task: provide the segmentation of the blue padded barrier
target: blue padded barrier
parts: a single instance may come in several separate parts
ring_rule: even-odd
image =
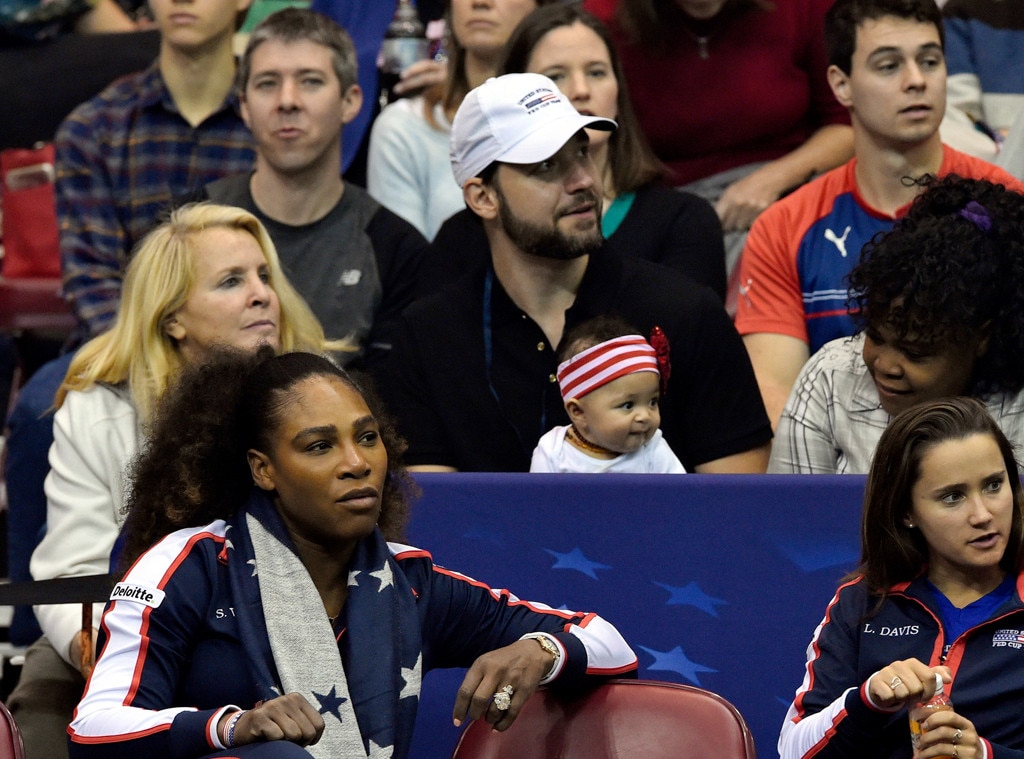
[[[698,685],[723,695],[741,711],[753,732],[760,757],[777,756],[776,741],[785,712],[802,677],[806,646],[842,575],[854,567],[859,556],[859,523],[864,476],[741,476],[464,474],[417,475],[424,496],[414,507],[408,542],[432,552],[436,563],[463,572],[494,587],[507,587],[521,598],[542,601],[554,606],[596,611],[616,625],[637,652],[641,677]],[[434,671],[425,679],[413,750],[413,759],[436,759],[449,756],[459,733],[451,724],[451,710],[462,671]]]

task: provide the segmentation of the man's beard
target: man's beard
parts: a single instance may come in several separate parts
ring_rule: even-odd
[[[524,221],[513,215],[504,197],[500,197],[499,212],[504,231],[510,241],[527,254],[555,260],[570,260],[587,255],[597,250],[603,242],[603,238],[600,227],[600,210],[597,212],[597,222],[591,230],[577,232],[571,235],[565,233],[555,224],[548,228]],[[600,208],[600,200],[594,198],[595,208]]]

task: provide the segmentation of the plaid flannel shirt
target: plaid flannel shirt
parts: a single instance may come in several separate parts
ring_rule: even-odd
[[[236,95],[230,94],[219,109],[194,128],[181,116],[155,63],[147,70],[119,79],[94,98],[76,108],[61,125],[56,138],[57,172],[56,189],[65,295],[90,338],[110,327],[118,306],[124,269],[133,249],[175,199],[222,176],[251,170],[254,162],[253,138],[240,117]]]

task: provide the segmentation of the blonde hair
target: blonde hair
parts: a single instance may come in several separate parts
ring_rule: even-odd
[[[69,391],[82,391],[100,383],[116,385],[126,383],[142,423],[153,415],[156,404],[182,369],[184,361],[176,341],[165,332],[166,321],[185,304],[196,280],[196,237],[204,231],[213,228],[236,229],[250,234],[257,241],[268,266],[269,282],[280,302],[280,352],[301,351],[321,353],[327,350],[349,350],[347,343],[326,340],[322,327],[303,299],[285,277],[275,248],[265,228],[255,216],[242,209],[208,203],[193,203],[172,211],[168,219],[150,232],[139,245],[126,269],[118,314],[111,329],[87,342],[76,354],[56,395],[55,406],[60,407]]]

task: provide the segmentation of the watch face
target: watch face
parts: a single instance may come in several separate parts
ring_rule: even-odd
[[[560,658],[560,652],[558,648],[550,639],[543,635],[537,635],[534,639],[540,644],[543,649],[549,653],[556,659]]]

